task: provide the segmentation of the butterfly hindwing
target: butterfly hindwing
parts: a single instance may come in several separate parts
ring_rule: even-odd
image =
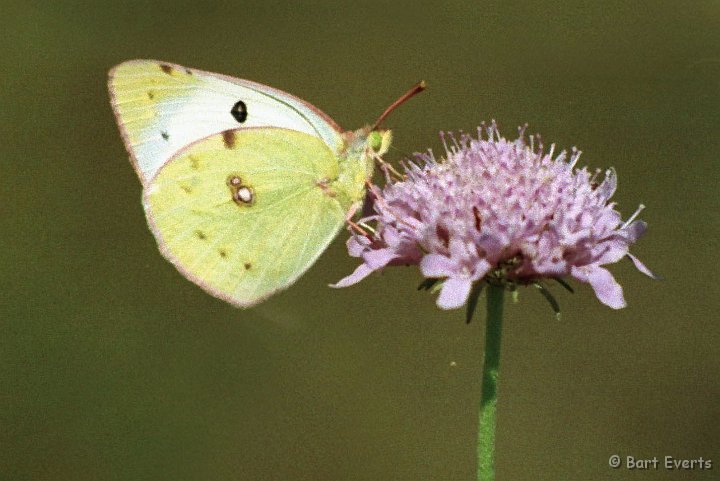
[[[338,176],[339,168],[337,158],[324,142],[315,136],[293,130],[274,128],[232,130],[209,136],[182,150],[163,166],[145,190],[144,203],[149,222],[163,253],[187,277],[212,294],[239,306],[247,307],[290,285],[307,270],[333,239],[343,224],[347,208],[320,185]]]
[[[328,116],[305,102],[285,92],[252,82],[152,60],[135,60],[120,64],[110,72],[109,85],[113,107],[125,141],[143,185],[147,185],[161,167],[180,149],[207,136],[230,129],[262,127],[278,127],[302,132],[320,139],[335,153],[341,146],[340,129]]]

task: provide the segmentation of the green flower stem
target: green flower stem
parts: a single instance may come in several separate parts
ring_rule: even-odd
[[[494,454],[497,394],[497,385],[498,381],[504,290],[502,286],[489,284],[487,290],[487,302],[486,333],[482,385],[482,391],[479,415],[479,424],[477,448],[478,461],[477,470],[477,481],[491,481],[495,480],[494,469]]]

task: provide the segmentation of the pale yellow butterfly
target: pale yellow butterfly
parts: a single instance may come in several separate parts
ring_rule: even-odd
[[[123,63],[110,70],[109,81],[110,98],[124,141],[143,186],[143,203],[149,224],[163,254],[183,275],[211,294],[240,307],[250,307],[292,284],[312,265],[362,203],[376,162],[389,147],[391,132],[377,127],[392,109],[424,88],[422,81],[392,104],[374,125],[354,131],[343,131],[324,112],[289,94],[262,84],[152,60],[136,60]]]

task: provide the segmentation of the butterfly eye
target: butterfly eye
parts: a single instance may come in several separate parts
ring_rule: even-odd
[[[377,155],[383,156],[389,149],[392,139],[391,131],[387,130],[385,131],[372,131],[368,136],[367,143],[371,150]]]
[[[370,148],[371,149],[376,152],[380,149],[382,141],[382,134],[377,131],[372,131],[368,136],[367,142]]]

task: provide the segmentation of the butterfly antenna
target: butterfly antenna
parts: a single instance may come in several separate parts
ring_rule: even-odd
[[[426,87],[426,81],[421,81],[415,85],[391,104],[381,115],[375,123],[372,128],[373,131],[378,129],[379,126],[392,111],[399,106],[417,94],[423,91]]]

